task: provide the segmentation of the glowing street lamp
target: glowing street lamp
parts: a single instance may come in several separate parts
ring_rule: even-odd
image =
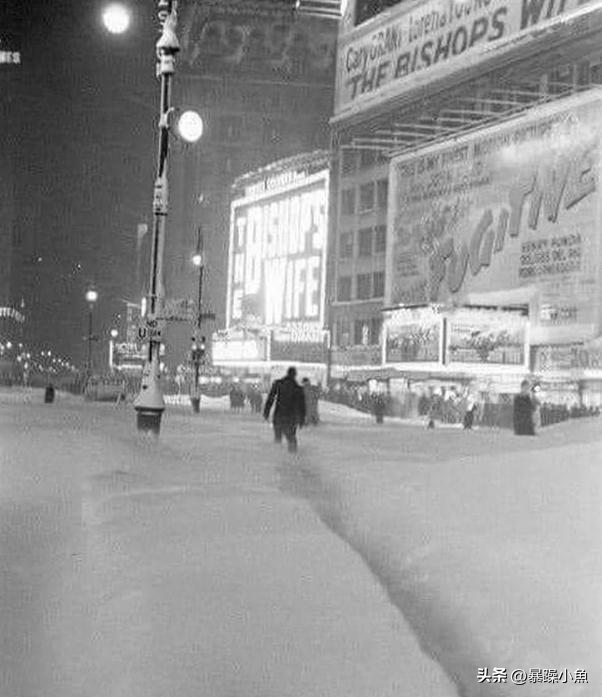
[[[131,19],[130,10],[124,5],[120,3],[112,3],[105,8],[102,13],[102,20],[105,27],[111,34],[121,34],[127,31],[130,25]]]
[[[111,338],[109,342],[109,367],[112,372],[115,366],[114,365],[114,347],[115,341],[118,336],[118,330],[114,328],[110,332],[110,336]]]
[[[92,372],[92,352],[93,330],[93,309],[98,297],[97,291],[93,289],[86,290],[85,298],[89,305],[88,319],[87,355],[86,366],[86,376],[88,380]]]
[[[179,118],[177,124],[177,129],[179,134],[182,139],[189,143],[196,143],[202,136],[204,128],[203,122],[201,117],[196,111],[188,110],[182,113]]]

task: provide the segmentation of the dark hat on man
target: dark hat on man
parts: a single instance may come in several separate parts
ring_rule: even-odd
[[[292,366],[288,368],[286,376],[290,378],[295,378],[297,373],[296,368],[293,366]]]

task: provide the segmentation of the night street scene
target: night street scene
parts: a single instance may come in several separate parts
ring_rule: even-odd
[[[0,13],[0,697],[602,697],[602,0],[4,0]]]

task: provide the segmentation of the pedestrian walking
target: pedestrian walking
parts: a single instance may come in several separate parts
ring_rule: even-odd
[[[463,426],[464,430],[472,430],[474,422],[475,415],[477,407],[475,399],[473,395],[469,393],[466,399],[466,405],[463,422]]]
[[[289,452],[296,452],[298,445],[296,432],[297,428],[304,425],[306,417],[306,406],[303,388],[296,382],[296,371],[295,367],[290,367],[285,377],[274,382],[267,398],[263,412],[264,420],[269,420],[270,412],[274,403],[273,421],[274,439],[276,443],[281,443],[283,434],[287,441]]]
[[[536,407],[531,395],[529,381],[524,379],[521,384],[520,393],[515,396],[513,407],[513,419],[514,433],[517,435],[535,435],[534,420],[534,414]]]
[[[302,386],[304,394],[306,407],[306,416],[305,425],[316,425],[319,423],[318,404],[319,396],[317,387],[312,385],[308,378],[303,378],[302,382]]]
[[[382,424],[384,421],[384,417],[386,409],[386,401],[385,396],[381,393],[374,393],[372,396],[372,411],[375,418],[377,424]]]

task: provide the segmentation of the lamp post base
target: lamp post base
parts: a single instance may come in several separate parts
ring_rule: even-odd
[[[140,409],[136,409],[137,425],[137,430],[143,432],[149,432],[158,436],[160,432],[161,419],[163,410]]]

